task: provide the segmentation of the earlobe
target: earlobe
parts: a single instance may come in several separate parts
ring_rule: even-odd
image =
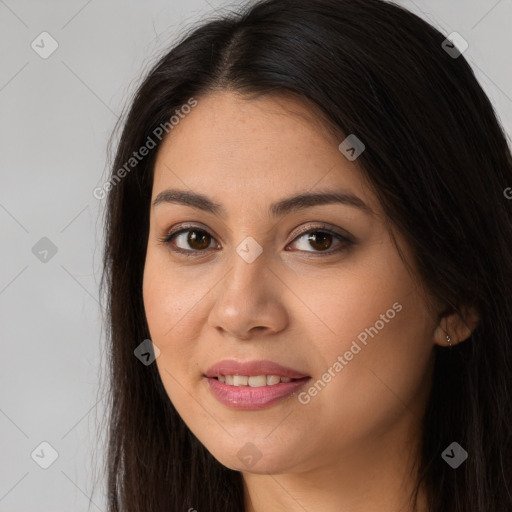
[[[452,310],[440,316],[440,321],[434,332],[434,342],[439,345],[444,347],[458,344],[468,339],[475,329],[479,321],[479,315],[475,307],[463,307],[459,313]]]

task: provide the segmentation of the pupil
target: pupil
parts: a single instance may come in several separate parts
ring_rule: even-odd
[[[189,245],[195,249],[203,249],[207,248],[211,244],[208,240],[209,236],[207,233],[198,231],[190,231],[189,235],[188,240]],[[194,245],[199,242],[199,245]]]
[[[319,233],[313,233],[309,235],[308,239],[315,249],[327,249],[330,247],[331,243],[330,239],[331,235],[327,233],[317,232]],[[312,244],[317,244],[317,247],[316,247]]]

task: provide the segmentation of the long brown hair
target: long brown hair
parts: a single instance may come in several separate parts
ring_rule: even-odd
[[[431,395],[423,421],[423,452],[417,486],[425,482],[431,512],[467,512],[512,511],[512,203],[503,191],[512,186],[512,163],[506,137],[487,98],[463,55],[451,55],[442,44],[446,36],[406,9],[382,0],[265,0],[200,24],[155,64],[137,91],[123,126],[107,191],[104,263],[102,282],[108,316],[109,425],[107,458],[108,512],[239,511],[244,509],[242,474],[224,467],[210,454],[185,425],[166,394],[155,364],[145,366],[134,355],[135,348],[149,336],[142,296],[142,280],[147,242],[153,167],[160,142],[154,130],[163,124],[170,133],[169,119],[184,104],[221,88],[249,95],[291,91],[316,106],[326,120],[345,134],[356,134],[367,146],[358,161],[392,224],[405,236],[414,252],[419,276],[432,296],[456,311],[471,305],[479,311],[480,323],[469,339],[448,350],[437,347]],[[440,456],[451,441],[456,441],[469,453],[466,462],[455,471]],[[150,136],[157,146],[135,165],[125,166],[136,151],[146,144]]]

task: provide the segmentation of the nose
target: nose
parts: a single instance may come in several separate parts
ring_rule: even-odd
[[[261,257],[250,263],[236,256],[233,265],[215,289],[212,307],[208,319],[208,324],[220,332],[241,340],[249,340],[257,336],[268,336],[282,331],[288,324],[288,315],[283,300],[286,288],[276,270],[270,268]]]

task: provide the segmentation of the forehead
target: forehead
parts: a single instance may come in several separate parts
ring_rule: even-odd
[[[222,190],[245,195],[261,195],[278,199],[284,195],[328,187],[348,189],[362,197],[365,202],[375,204],[375,200],[365,183],[357,163],[349,161],[337,148],[345,136],[334,130],[318,116],[318,110],[293,95],[267,95],[249,99],[233,92],[221,91],[197,99],[197,105],[187,114],[180,121],[163,141],[158,153],[154,173],[154,195],[164,188],[175,185],[220,196]]]

